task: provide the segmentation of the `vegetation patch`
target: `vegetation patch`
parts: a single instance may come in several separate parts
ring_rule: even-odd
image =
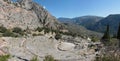
[[[10,57],[10,55],[2,55],[4,56],[0,56],[0,61],[8,61],[8,60]]]
[[[39,61],[37,57],[33,57],[30,61]]]
[[[55,37],[56,40],[62,39],[60,38],[62,37],[61,34],[56,34]]]
[[[50,56],[52,55],[48,55],[44,57],[46,58],[42,61],[55,61],[54,57]]]
[[[119,55],[109,54],[110,55],[105,55],[98,57],[96,57],[95,61],[120,61],[120,56]]]
[[[7,37],[17,37],[25,35],[25,30],[24,32],[21,28],[17,27],[16,27],[12,29],[8,29],[2,26],[0,26],[0,33],[2,38],[2,36]]]

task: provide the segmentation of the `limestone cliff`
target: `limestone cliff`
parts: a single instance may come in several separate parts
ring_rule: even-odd
[[[44,27],[42,26],[54,29],[61,29],[62,27],[62,25],[58,22],[56,18],[50,14],[49,13],[48,11],[43,8],[43,7],[36,3],[30,0],[19,0],[19,2],[13,2],[9,0],[10,1],[6,0],[0,0],[0,25],[4,25],[2,26],[9,28],[17,27],[21,27],[23,29],[29,28],[30,29],[34,29],[38,27]]]

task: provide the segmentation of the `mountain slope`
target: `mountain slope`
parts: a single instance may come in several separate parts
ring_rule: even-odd
[[[63,17],[59,18],[58,19],[58,20],[66,25],[68,30],[73,33],[80,35],[86,35],[91,37],[94,36],[101,37],[102,35],[103,34],[99,33],[88,30],[90,28],[95,24],[100,21],[103,17],[93,16],[81,16],[83,17],[69,18],[61,18]]]
[[[50,14],[48,14],[50,13],[41,6],[31,0],[22,0],[19,2],[14,2],[5,0],[5,2],[2,0],[0,0],[0,11],[1,9],[0,14],[0,25],[5,27],[8,28],[12,28],[16,27],[16,26],[21,28],[24,29],[28,28],[30,29],[34,29],[38,27],[46,27],[54,29],[61,29],[62,27],[62,25],[58,22],[56,18]]]
[[[84,27],[88,28],[92,26],[97,22],[102,19],[103,19],[103,17],[95,16],[81,16],[83,17],[70,18],[58,18],[59,21],[65,23],[70,23],[84,26]]]
[[[63,23],[68,27],[66,27],[70,32],[71,33],[76,34],[82,36],[92,37],[101,38],[102,36],[102,34],[97,32],[91,31],[82,26],[74,24],[67,23]]]
[[[110,32],[111,34],[115,34],[117,31],[120,20],[120,14],[114,14],[110,15],[96,23],[95,25],[90,28],[90,30],[96,31],[99,32],[104,32],[107,24],[111,25],[110,26]]]
[[[77,21],[75,23],[83,26],[87,28],[88,28],[93,25],[97,22],[101,20],[102,18],[103,20],[103,17],[93,16],[83,16],[81,17],[77,17],[72,19]]]

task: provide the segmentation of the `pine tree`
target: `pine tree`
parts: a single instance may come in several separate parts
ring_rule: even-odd
[[[105,32],[102,38],[103,40],[110,41],[110,37],[109,30],[109,26],[108,24]]]

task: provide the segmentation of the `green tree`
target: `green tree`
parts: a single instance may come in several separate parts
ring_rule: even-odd
[[[57,40],[61,39],[62,35],[61,37],[61,33],[60,35],[59,33],[55,35],[55,39]]]
[[[120,39],[120,22],[119,25],[117,35],[117,39]]]
[[[39,27],[35,30],[40,32],[44,29]]]
[[[18,27],[14,27],[16,28],[13,28],[13,32],[18,33],[20,33],[24,31],[20,28]]]
[[[109,31],[110,33],[109,29],[109,25],[108,24],[105,32],[102,38],[102,40],[106,41],[110,41],[110,35]]]
[[[7,30],[5,27],[1,26],[0,27],[0,31],[1,33],[5,33]]]
[[[119,48],[120,46],[120,22],[119,25],[117,35],[117,39],[119,39]]]
[[[17,37],[19,35],[16,35],[12,32],[9,30],[2,34],[4,37]]]

